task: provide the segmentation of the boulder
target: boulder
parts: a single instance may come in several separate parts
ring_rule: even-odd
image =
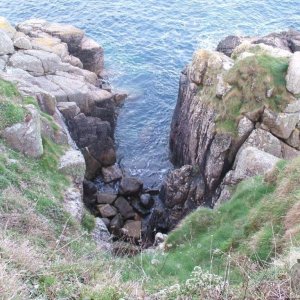
[[[11,39],[8,34],[4,31],[0,29],[0,55],[3,55],[10,54],[14,53],[14,48],[13,43]]]
[[[136,240],[140,239],[141,235],[141,221],[136,221],[128,220],[125,224],[123,228],[122,229],[123,234],[128,238]]]
[[[229,36],[219,42],[217,46],[217,51],[221,52],[230,57],[233,51],[236,47],[242,43],[243,39],[243,38],[236,36],[231,35]]]
[[[299,113],[293,113],[295,114],[289,113],[275,113],[268,109],[265,109],[263,115],[263,124],[267,126],[271,133],[280,138],[284,139],[288,139],[299,121]]]
[[[248,136],[252,131],[254,129],[254,125],[253,122],[246,117],[242,117],[239,122],[238,125],[238,136],[239,138],[243,138],[248,137]]]
[[[59,102],[58,104],[57,102],[57,107],[64,117],[64,118],[68,120],[72,119],[80,113],[80,109],[79,108],[75,102]]]
[[[91,71],[97,74],[98,76],[103,71],[104,63],[104,59],[103,50],[101,46],[96,42],[92,39],[87,37],[83,37],[78,49],[74,52],[73,51],[73,55],[77,56],[83,64],[83,68],[87,70]]]
[[[232,177],[233,182],[238,182],[246,178],[258,175],[263,175],[275,167],[275,166],[279,160],[279,158],[253,147],[245,147],[240,153],[235,163],[236,166],[233,172]]]
[[[51,140],[55,143],[61,145],[68,145],[68,137],[66,132],[58,123],[53,120],[51,121],[46,118],[42,115],[40,119],[41,121],[41,131],[42,137],[46,137]]]
[[[72,149],[68,149],[65,153],[60,159],[58,169],[63,173],[72,177],[76,181],[81,182],[83,181],[86,168],[85,161],[83,156],[80,151]]]
[[[117,209],[112,206],[108,204],[104,205],[98,205],[97,207],[101,215],[101,217],[105,218],[109,218],[114,217],[117,213]]]
[[[123,177],[120,183],[119,193],[126,196],[137,195],[141,192],[143,187],[143,183],[139,180],[135,178],[131,177]]]
[[[33,105],[27,105],[26,108],[28,113],[23,123],[18,123],[10,127],[3,129],[2,136],[6,141],[12,148],[17,150],[28,156],[36,158],[40,157],[43,153],[43,147],[41,135],[40,115],[36,109]]]
[[[70,187],[65,191],[63,205],[67,212],[71,214],[73,217],[79,221],[81,221],[83,215],[84,205],[83,207],[82,194],[79,188],[74,187]]]
[[[107,139],[99,140],[88,147],[90,153],[102,166],[106,167],[115,164],[116,160],[116,153],[114,148],[114,144],[113,140],[109,137],[105,138]]]
[[[91,180],[95,178],[100,174],[101,168],[101,163],[94,158],[90,153],[88,147],[86,147],[81,149],[83,155],[86,163],[86,170],[85,177],[89,180]]]
[[[289,65],[286,77],[286,84],[287,90],[296,95],[296,94],[300,94],[300,51],[296,52],[291,56],[289,63]]]
[[[122,214],[118,214],[111,220],[109,228],[112,233],[117,236],[119,236],[121,233],[121,228],[123,227],[124,223],[123,219],[121,215]]]
[[[120,213],[124,218],[125,219],[133,218],[135,216],[135,212],[134,212],[132,207],[127,200],[123,197],[118,197],[114,204],[114,206],[117,208]]]
[[[116,194],[112,194],[99,192],[97,194],[97,203],[100,204],[113,204],[113,202],[117,199],[117,195]]]
[[[28,50],[32,49],[32,46],[29,37],[25,35],[25,34],[21,32],[17,32],[14,37],[13,43],[14,47],[18,48],[19,49]]]
[[[116,181],[122,178],[122,172],[120,168],[115,163],[115,165],[107,167],[103,167],[101,172],[102,172],[103,181],[106,183],[110,183],[111,182]]]
[[[56,100],[54,96],[50,94],[45,92],[46,93],[38,93],[36,96],[40,107],[42,111],[47,113],[50,115],[54,115],[56,111]]]
[[[280,140],[274,136],[269,132],[259,128],[252,131],[252,132],[240,149],[238,155],[237,153],[237,157],[241,151],[245,148],[249,146],[254,147],[262,151],[263,151],[280,158],[282,157],[282,153],[281,144]]]
[[[33,56],[30,55],[20,51],[16,52],[18,53],[13,54],[9,60],[8,65],[17,68],[27,71],[29,73],[34,76],[40,76],[44,75],[44,69],[41,61],[37,57]]]

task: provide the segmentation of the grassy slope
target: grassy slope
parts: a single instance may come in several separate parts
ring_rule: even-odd
[[[57,167],[59,158],[65,148],[43,138],[44,153],[40,160],[28,158],[18,152],[11,150],[0,138],[0,299],[87,299],[102,300],[119,299],[121,286],[118,279],[119,272],[111,270],[111,258],[103,252],[98,250],[87,233],[93,228],[94,222],[93,218],[86,213],[82,225],[77,222],[62,208],[63,191],[70,185],[70,179],[59,172]],[[0,80],[0,129],[23,120],[23,109],[22,104],[37,104],[33,98],[27,98],[23,99],[12,84]],[[51,116],[41,113],[42,117],[52,120]],[[124,292],[127,288],[122,286]]]
[[[233,261],[229,275],[232,285],[239,285],[244,279],[244,269],[239,262],[254,266],[259,272],[250,273],[257,278],[268,271],[270,263],[274,257],[282,254],[291,247],[299,244],[300,233],[299,210],[296,208],[300,206],[300,157],[288,163],[281,161],[276,169],[264,179],[260,177],[253,178],[239,184],[231,200],[215,210],[200,208],[188,216],[169,236],[166,243],[167,253],[151,253],[138,258],[133,261],[130,270],[124,277],[128,279],[143,277],[145,281],[145,286],[150,290],[164,287],[177,282],[183,282],[188,279],[195,266],[199,266],[205,270],[223,276],[228,262],[229,252]]]

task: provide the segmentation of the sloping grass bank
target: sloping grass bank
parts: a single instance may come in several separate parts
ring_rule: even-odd
[[[154,291],[178,283],[184,283],[190,276],[196,266],[200,267],[203,271],[215,274],[227,279],[233,287],[243,286],[247,277],[253,275],[253,280],[261,278],[276,280],[272,277],[281,272],[273,273],[273,260],[281,257],[291,248],[299,245],[300,233],[299,209],[300,205],[300,157],[289,162],[281,161],[275,170],[264,178],[256,177],[243,182],[239,184],[230,201],[213,210],[200,208],[188,216],[169,236],[166,242],[166,253],[158,252],[149,253],[134,259],[128,273],[124,274],[124,280],[134,280],[142,277],[146,288]],[[227,270],[230,260],[230,271]]]

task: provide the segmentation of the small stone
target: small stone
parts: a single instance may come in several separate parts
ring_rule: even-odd
[[[115,163],[115,165],[107,167],[103,167],[102,170],[103,181],[106,183],[110,183],[111,182],[116,181],[122,178],[122,172],[120,168]]]
[[[117,199],[117,195],[115,194],[104,193],[98,192],[97,197],[97,203],[100,204],[113,204],[113,202]]]
[[[120,187],[120,194],[127,196],[133,195],[137,195],[141,192],[143,187],[143,183],[139,180],[135,178],[131,177],[125,177],[121,180]]]
[[[127,221],[122,229],[122,231],[126,237],[132,238],[136,240],[140,239],[141,235],[141,221],[134,221],[128,220],[130,221]]]
[[[119,197],[116,201],[114,205],[119,211],[122,216],[126,219],[132,218],[136,215],[135,214],[132,207],[127,200],[123,197]]]
[[[108,204],[104,205],[98,205],[97,207],[100,213],[103,218],[109,218],[114,217],[117,213],[117,209],[112,206]]]

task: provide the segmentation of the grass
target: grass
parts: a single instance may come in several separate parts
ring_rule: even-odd
[[[228,71],[223,74],[224,79],[231,87],[229,91],[220,99],[216,97],[216,76],[222,69],[216,70],[207,69],[205,77],[209,78],[209,85],[202,85],[197,94],[201,101],[205,102],[214,107],[217,113],[216,122],[217,128],[217,132],[224,133],[230,133],[234,138],[237,133],[237,125],[239,120],[243,114],[259,109],[265,106],[276,112],[282,111],[289,102],[292,101],[292,95],[286,89],[286,83],[285,78],[288,66],[288,58],[276,58],[266,54],[257,53],[257,54],[235,62],[234,66]],[[268,97],[267,93],[271,93]]]
[[[243,182],[238,185],[230,201],[214,210],[200,208],[186,217],[176,229],[169,234],[165,247],[167,251],[163,253],[145,254],[132,260],[130,266],[124,276],[124,280],[138,280],[141,276],[144,280],[145,288],[152,291],[177,283],[182,283],[188,279],[195,266],[199,266],[204,270],[221,276],[225,273],[228,255],[235,257],[238,261],[247,258],[254,265],[265,272],[274,257],[281,255],[291,246],[291,240],[294,246],[299,243],[300,231],[298,227],[299,220],[296,214],[295,204],[300,206],[300,157],[287,163],[283,161],[278,164],[277,168],[265,178],[256,177]],[[230,272],[230,283],[237,286],[244,280],[240,265],[232,265]],[[290,235],[286,234],[289,227]],[[290,215],[294,212],[294,217]]]

